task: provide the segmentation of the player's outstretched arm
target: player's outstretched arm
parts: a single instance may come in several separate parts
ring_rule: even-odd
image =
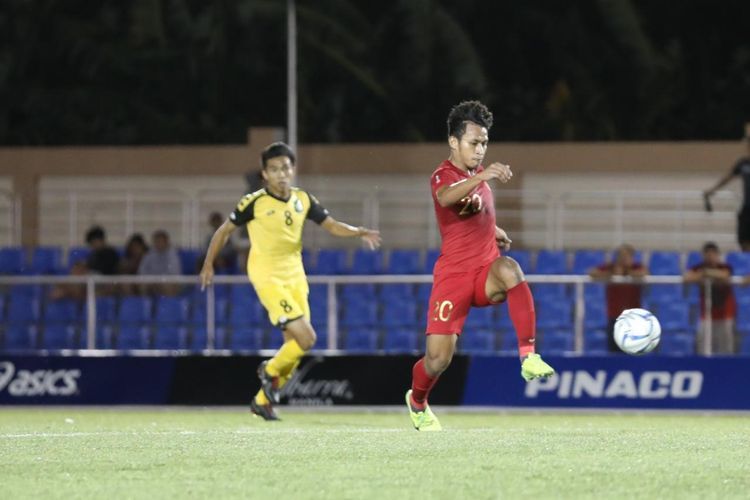
[[[723,187],[731,181],[735,174],[733,168],[723,177],[711,188],[705,191],[704,192],[704,196],[709,197],[713,195],[717,191]]]
[[[377,249],[381,243],[381,239],[379,231],[360,226],[361,227],[355,227],[345,223],[335,220],[332,216],[327,216],[325,220],[320,225],[334,236],[341,237],[360,237],[371,250]]]
[[[497,179],[504,183],[508,182],[512,177],[512,172],[509,165],[505,165],[497,162],[490,165],[480,173],[471,178],[457,182],[449,186],[441,187],[436,193],[438,203],[443,207],[448,207],[458,202],[467,195],[478,185],[482,182]]]
[[[201,289],[204,290],[206,286],[210,285],[213,279],[214,273],[213,263],[217,256],[228,240],[231,234],[237,227],[230,220],[225,220],[223,224],[217,229],[211,239],[200,274],[201,285]]]

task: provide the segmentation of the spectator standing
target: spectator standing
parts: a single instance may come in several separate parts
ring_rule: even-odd
[[[734,331],[734,321],[736,314],[736,303],[731,283],[732,267],[723,261],[718,245],[713,242],[706,242],[702,248],[703,260],[684,273],[683,279],[687,283],[696,283],[700,285],[700,313],[701,319],[696,344],[696,349],[699,354],[731,354],[735,352]],[[710,351],[707,335],[705,301],[705,280],[710,281],[711,289],[711,312],[712,328],[710,346]]]
[[[606,293],[608,328],[607,343],[609,352],[621,352],[614,340],[614,325],[617,318],[623,310],[641,307],[642,285],[637,283],[615,283],[609,282],[606,286]],[[635,261],[635,248],[628,244],[623,244],[617,249],[614,261],[603,264],[590,270],[589,274],[592,278],[606,280],[616,276],[626,276],[634,278],[641,278],[647,275],[647,270],[641,263]]]
[[[138,275],[147,275],[174,276],[181,275],[181,264],[177,250],[171,246],[169,235],[165,230],[157,230],[152,235],[152,245],[148,252],[144,255],[140,263],[138,270]],[[163,285],[151,285],[143,288],[145,292],[151,294],[175,295],[179,292],[180,286],[172,284],[165,284]]]

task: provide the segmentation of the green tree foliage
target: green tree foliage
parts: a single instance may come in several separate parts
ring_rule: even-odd
[[[750,39],[747,35],[750,2],[693,0],[674,3],[639,0],[602,0],[515,2],[424,0],[297,0],[298,20],[300,140],[308,142],[443,140],[445,116],[451,105],[462,99],[479,98],[488,103],[497,116],[492,138],[506,140],[604,140],[736,138],[750,115]],[[0,9],[0,145],[204,143],[243,143],[248,126],[283,125],[286,119],[286,2],[282,0],[117,0],[3,0]]]

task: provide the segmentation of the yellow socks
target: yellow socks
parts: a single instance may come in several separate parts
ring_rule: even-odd
[[[275,356],[269,360],[266,366],[267,373],[273,377],[280,377],[291,372],[300,359],[304,356],[305,352],[295,340],[289,340],[283,344]]]

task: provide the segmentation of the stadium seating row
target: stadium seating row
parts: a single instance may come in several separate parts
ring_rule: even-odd
[[[96,344],[97,348],[126,350],[143,349],[182,350],[200,351],[207,347],[207,332],[205,326],[195,325],[188,327],[173,325],[148,326],[144,325],[121,325],[117,327],[102,327],[97,332]],[[354,352],[414,353],[424,348],[424,336],[420,329],[402,327],[384,330],[376,328],[361,327],[342,329],[338,347]],[[85,331],[80,327],[58,324],[41,327],[8,325],[0,334],[5,350],[16,350],[45,349],[52,350],[85,348],[87,340]],[[239,351],[278,348],[282,342],[281,334],[277,329],[216,327],[215,348]],[[512,331],[500,332],[478,328],[463,335],[458,344],[459,351],[476,355],[502,353],[512,354],[516,352],[516,337]],[[538,343],[540,349],[549,354],[563,354],[574,352],[574,339],[570,330],[548,330],[539,332]],[[687,332],[664,333],[657,352],[673,355],[688,355],[694,353],[695,336]],[[586,330],[584,337],[584,349],[587,355],[607,355],[605,330]],[[750,355],[750,334],[741,338],[740,353]],[[321,329],[316,349],[325,349],[327,345],[326,329]]]
[[[190,348],[204,345],[206,318],[205,295],[193,287],[180,297],[163,297],[157,300],[139,296],[99,297],[96,301],[97,323],[103,332],[100,347],[151,346],[162,348]],[[85,312],[80,304],[71,300],[44,300],[39,286],[13,287],[8,295],[0,294],[0,321],[5,327],[5,349],[55,345],[74,348],[82,345],[74,333],[83,330]],[[372,285],[349,285],[342,287],[337,309],[339,326],[344,331],[408,330],[421,331],[424,325],[430,285],[395,284],[376,287]],[[264,331],[270,328],[267,316],[250,285],[219,286],[215,304],[215,323],[223,332]],[[687,333],[692,336],[696,329],[698,308],[684,300],[646,301],[645,306],[657,314],[665,333]],[[562,296],[545,298],[537,299],[537,327],[542,332],[571,332],[574,328],[574,301]],[[503,335],[514,333],[506,303],[497,307],[473,309],[466,321],[466,332],[498,332]],[[606,306],[604,300],[587,298],[585,302],[584,327],[586,331],[604,331],[607,327]],[[314,285],[310,303],[314,323],[318,332],[325,332],[328,320],[328,302],[324,285]],[[750,337],[750,297],[741,295],[738,301],[737,331]],[[266,345],[258,338],[243,347]],[[480,334],[470,342],[479,342]]]
[[[424,252],[412,249],[395,249],[388,252],[359,249],[352,252],[342,249],[322,249],[315,253],[305,250],[302,254],[308,273],[321,275],[342,274],[429,274],[439,253],[435,248]],[[89,251],[87,247],[74,247],[68,250],[65,261],[60,247],[35,247],[28,255],[22,247],[0,247],[0,274],[57,274],[66,272],[74,262],[86,258]],[[589,269],[604,263],[612,254],[603,250],[588,250],[584,249],[571,252],[560,250],[542,250],[535,252],[524,250],[513,250],[507,253],[518,262],[527,273],[544,274],[586,274]],[[674,251],[653,251],[648,254],[647,264],[651,275],[678,275],[702,260],[699,252],[682,253]],[[735,275],[750,275],[750,252],[727,252],[726,261],[733,267]],[[179,249],[183,274],[195,274],[202,251],[195,249]],[[643,253],[638,253],[635,259],[643,261]],[[238,266],[239,273],[242,267]]]

